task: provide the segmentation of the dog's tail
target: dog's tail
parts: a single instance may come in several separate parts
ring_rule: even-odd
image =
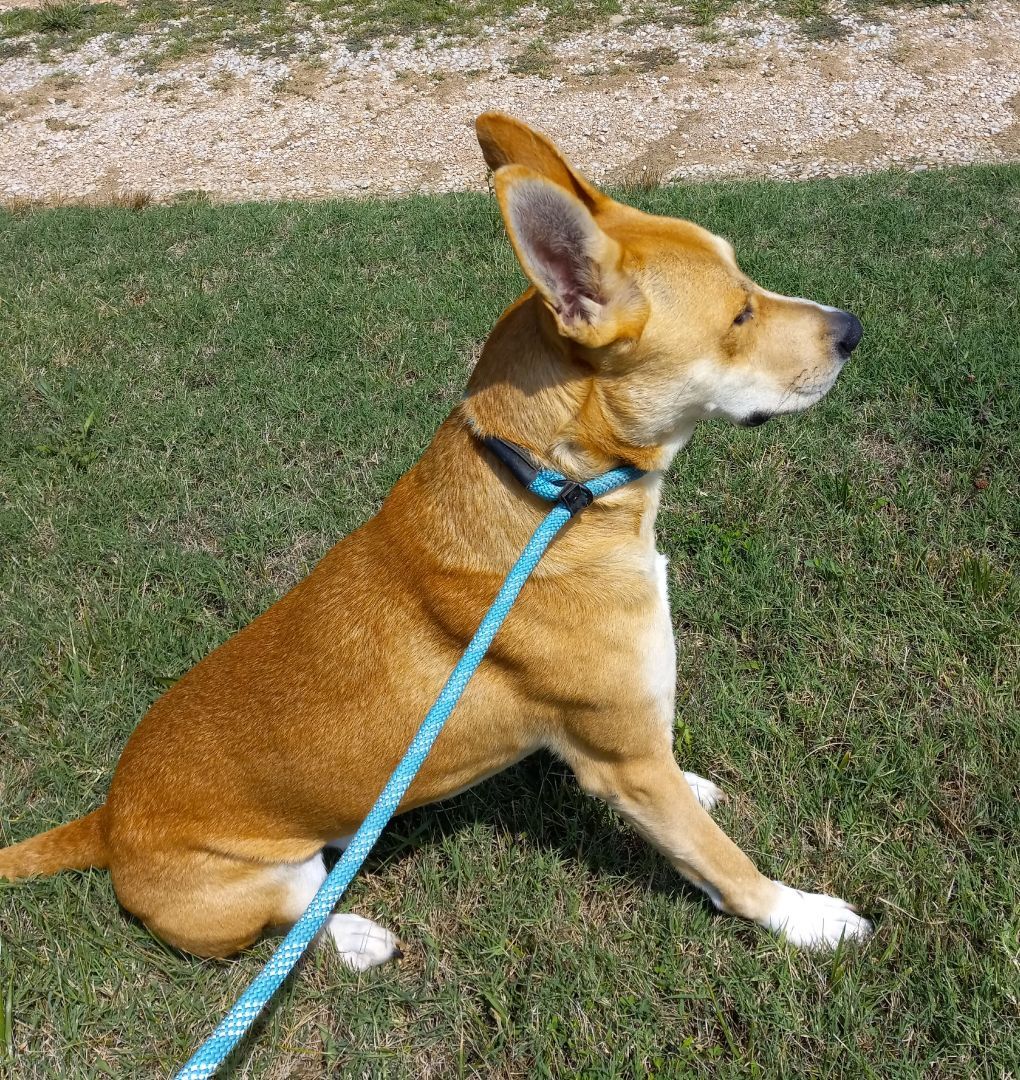
[[[85,869],[91,867],[107,867],[108,855],[103,826],[103,806],[88,815],[6,848],[0,849],[0,879],[11,880],[34,876],[51,874],[63,869]]]

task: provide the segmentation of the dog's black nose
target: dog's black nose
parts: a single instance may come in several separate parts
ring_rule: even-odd
[[[844,358],[848,357],[861,341],[863,334],[863,327],[859,319],[850,312],[842,311],[833,312],[834,329],[837,347]]]

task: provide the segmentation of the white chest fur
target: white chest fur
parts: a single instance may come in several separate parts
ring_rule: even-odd
[[[643,652],[646,689],[672,741],[675,702],[676,662],[675,642],[669,605],[667,576],[668,562],[666,556],[652,550],[649,571],[653,577],[656,591],[656,603],[647,626]]]

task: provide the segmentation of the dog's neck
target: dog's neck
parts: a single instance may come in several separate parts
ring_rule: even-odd
[[[611,419],[598,391],[595,371],[561,342],[551,316],[531,292],[506,312],[489,338],[471,378],[465,398],[438,431],[419,463],[397,483],[372,526],[389,531],[386,543],[397,551],[409,536],[429,535],[432,557],[457,569],[499,574],[512,564],[550,506],[529,496],[483,448],[478,436],[497,436],[523,447],[538,465],[552,468],[573,479],[584,481],[620,465],[635,465],[647,475],[599,500],[562,534],[534,572],[539,578],[599,564],[603,571],[634,553],[635,540],[643,553],[654,548],[654,529],[662,472],[678,446],[637,448],[614,435]]]
[[[488,339],[469,382],[462,411],[478,435],[495,435],[529,449],[539,464],[549,466],[573,478],[582,480],[621,465],[632,465],[646,472],[657,472],[666,467],[682,440],[670,446],[637,446],[623,438],[607,404],[599,392],[597,376],[584,357],[557,333],[553,318],[534,290],[530,290],[502,316]]]

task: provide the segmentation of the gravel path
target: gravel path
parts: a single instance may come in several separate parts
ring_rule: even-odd
[[[809,41],[795,23],[772,16],[721,19],[710,43],[685,26],[617,25],[560,38],[543,49],[538,17],[488,29],[471,44],[435,41],[353,52],[339,42],[290,62],[258,59],[225,48],[166,70],[145,71],[146,38],[134,39],[114,57],[101,38],[55,63],[24,57],[0,61],[0,198],[104,200],[136,191],[158,200],[191,190],[224,200],[449,190],[482,187],[486,177],[470,126],[476,113],[493,107],[509,111],[553,133],[576,162],[597,180],[630,182],[743,175],[798,177],[1020,158],[1020,3],[1013,1],[967,11],[948,6],[862,17],[843,12],[824,27],[829,40]]]

